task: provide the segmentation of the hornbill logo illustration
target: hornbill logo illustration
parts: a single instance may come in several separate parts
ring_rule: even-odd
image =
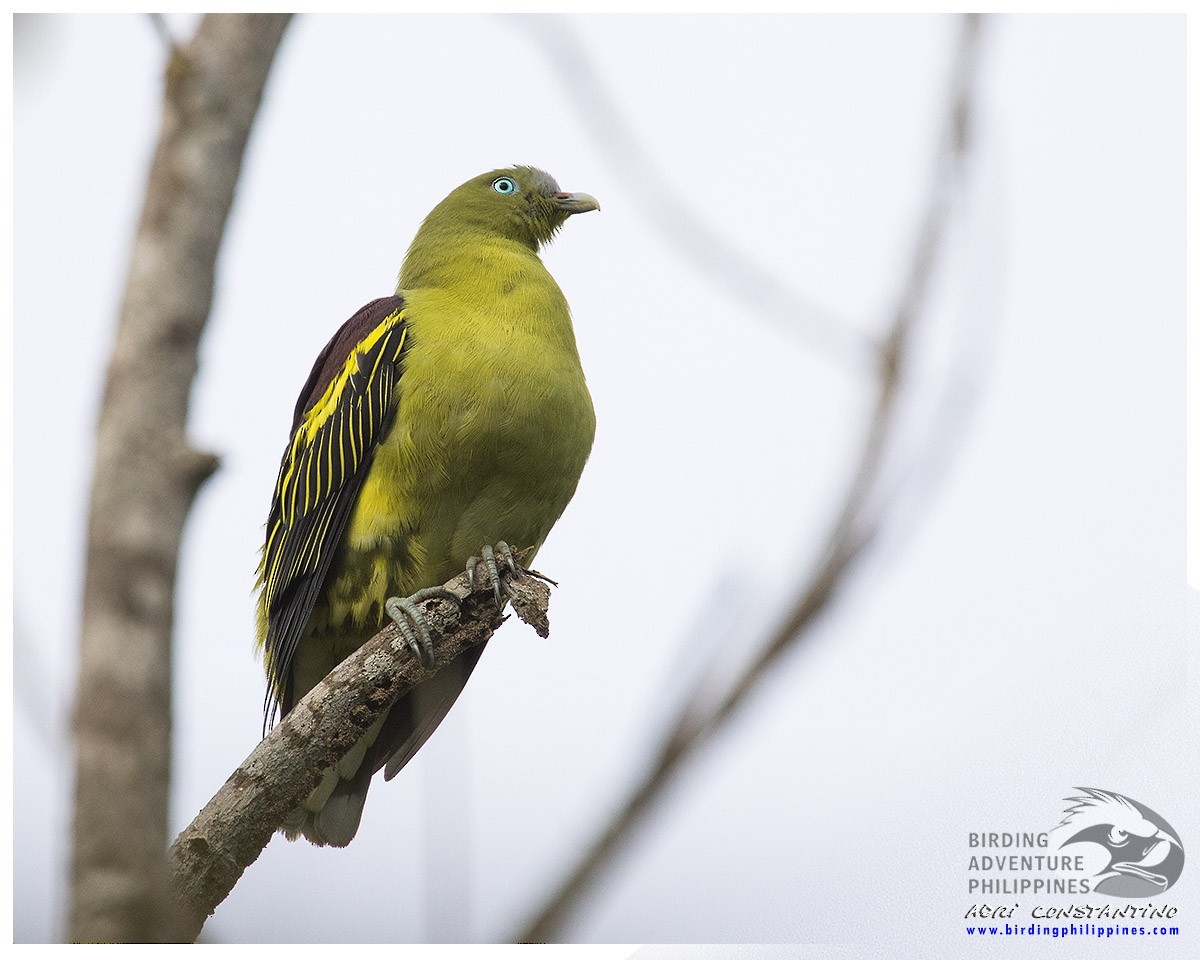
[[[1097,844],[1108,854],[1107,864],[1095,874],[1097,879],[1092,888],[1095,892],[1117,897],[1142,898],[1160,894],[1173,885],[1180,875],[1184,861],[1184,849],[1176,833],[1166,821],[1148,807],[1120,794],[1092,788],[1077,788],[1084,796],[1065,798],[1070,805],[1056,830],[1067,834],[1059,844],[1060,850],[1072,844]]]

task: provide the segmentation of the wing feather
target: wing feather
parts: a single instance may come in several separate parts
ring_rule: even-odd
[[[265,636],[261,637],[270,681],[265,703],[267,723],[294,704],[290,668],[308,621],[313,612],[377,448],[391,426],[396,404],[395,388],[401,377],[409,337],[402,297],[386,297],[366,305],[340,328],[318,357],[296,405],[291,438],[283,456],[271,504],[259,578]]]

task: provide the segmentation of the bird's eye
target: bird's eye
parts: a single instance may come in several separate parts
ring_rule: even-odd
[[[504,195],[508,195],[517,192],[518,188],[514,180],[508,177],[499,177],[492,183],[492,187],[496,192]]]
[[[1124,831],[1114,826],[1110,831],[1108,839],[1111,845],[1120,846],[1127,842],[1128,838],[1128,834]]]

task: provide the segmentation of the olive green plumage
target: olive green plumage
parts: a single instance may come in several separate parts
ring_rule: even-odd
[[[505,541],[515,548],[539,548],[574,493],[592,444],[595,422],[565,297],[536,254],[571,214],[599,208],[589,195],[562,193],[548,173],[518,166],[485,174],[458,187],[425,218],[405,257],[396,294],[370,303],[342,326],[319,356],[297,403],[271,506],[259,576],[258,634],[270,680],[267,707],[285,713],[335,665],[383,626],[385,602],[452,579],[483,546]],[[384,720],[323,782],[285,827],[291,837],[302,833],[317,844],[346,845],[355,833],[371,775],[386,765],[389,778],[420,748],[452,705],[483,650],[471,650],[399,701]]]

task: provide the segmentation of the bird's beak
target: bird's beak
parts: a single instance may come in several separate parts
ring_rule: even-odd
[[[585,193],[577,193],[559,192],[554,195],[555,204],[568,215],[596,210],[600,211],[600,203],[592,196]]]

